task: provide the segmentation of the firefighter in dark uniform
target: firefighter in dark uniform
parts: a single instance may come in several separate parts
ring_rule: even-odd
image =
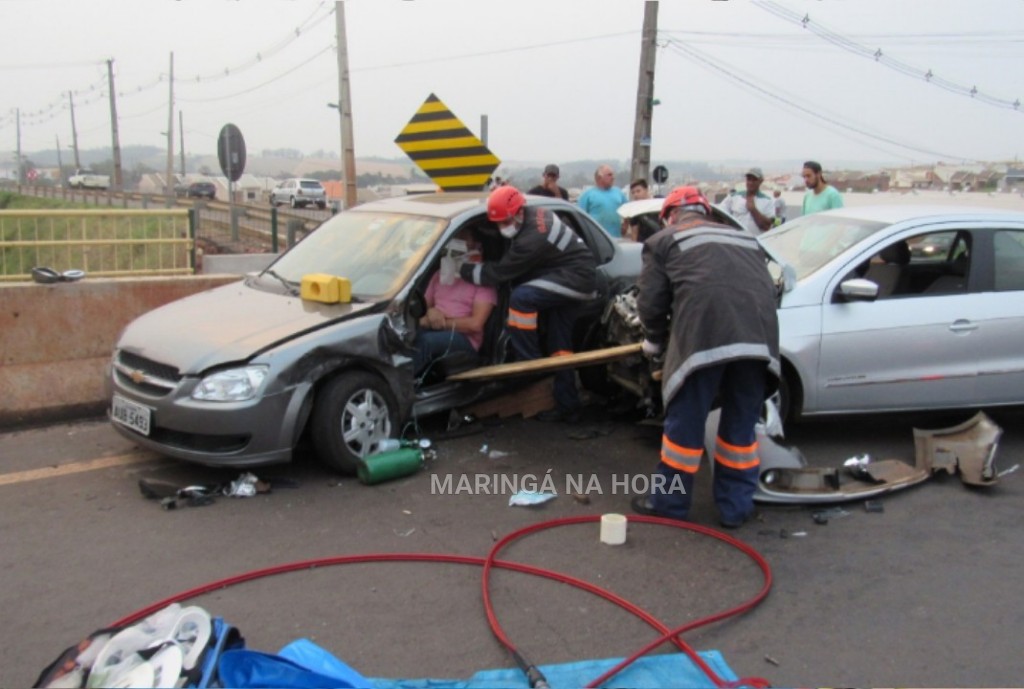
[[[775,288],[767,268],[765,254],[754,237],[712,220],[710,204],[696,187],[678,187],[665,199],[660,217],[667,226],[645,242],[637,306],[645,337],[643,348],[648,357],[664,356],[662,387],[665,417],[660,460],[650,493],[633,499],[633,510],[645,514],[686,520],[690,509],[694,478],[703,454],[706,419],[717,398],[722,405],[715,446],[713,492],[722,527],[737,528],[754,513],[753,497],[759,472],[759,458],[755,430],[765,398],[777,388],[780,368]]]
[[[489,196],[487,206],[488,219],[496,223],[501,234],[512,242],[510,248],[499,261],[463,265],[460,269],[462,278],[477,285],[495,285],[512,282],[507,324],[516,360],[533,360],[544,356],[538,334],[539,318],[543,313],[547,354],[553,356],[572,353],[572,330],[581,306],[596,296],[596,261],[594,255],[572,228],[548,209],[527,207],[525,196],[514,187],[505,186],[495,189]],[[539,418],[572,421],[579,417],[580,405],[574,371],[566,370],[556,373],[554,385],[555,409]]]

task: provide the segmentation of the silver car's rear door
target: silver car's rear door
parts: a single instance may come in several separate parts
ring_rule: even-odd
[[[975,319],[978,328],[977,346],[973,352],[979,364],[977,391],[979,404],[1018,404],[1024,401],[1024,227],[1006,227],[975,234],[988,239],[982,245],[992,247],[994,259],[990,270],[983,270],[981,278],[991,274],[991,284],[984,284]]]

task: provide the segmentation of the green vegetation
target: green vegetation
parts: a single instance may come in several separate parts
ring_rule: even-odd
[[[5,217],[0,213],[0,279],[26,279],[33,267],[46,266],[59,272],[71,269],[81,269],[94,276],[134,273],[153,273],[190,272],[190,252],[186,240],[189,235],[188,218],[183,216],[149,216],[117,215],[116,211],[111,215],[98,216],[76,215],[65,217]],[[80,204],[71,204],[57,200],[23,196],[0,191],[0,210],[66,209],[82,208]],[[10,243],[24,243],[32,245],[18,246]]]
[[[57,199],[21,195],[12,192],[4,191],[0,191],[0,209],[21,210],[48,209],[65,209],[82,208],[89,207],[79,203],[71,203]]]

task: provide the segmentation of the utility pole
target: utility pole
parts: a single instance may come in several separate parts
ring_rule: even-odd
[[[118,129],[118,121],[116,107],[116,94],[115,92],[112,65],[113,59],[107,60],[108,72],[108,83],[111,117],[113,156],[113,183],[115,191],[123,191],[123,179]]]
[[[20,120],[20,108],[16,108],[16,146],[17,168],[17,181],[19,188],[24,182],[24,166],[22,158],[21,147]]]
[[[65,177],[63,168],[61,152],[61,148],[59,140],[59,135],[55,135],[56,141],[56,145],[58,161],[58,168],[61,182],[61,186],[65,186]]]
[[[631,166],[631,179],[649,178],[652,122],[654,102],[654,79],[656,51],[658,2],[649,0],[645,3],[637,95],[637,100]]]
[[[185,165],[185,149],[184,144],[183,121],[183,112],[179,110],[179,129],[180,151],[180,173],[183,181],[186,172]]]
[[[481,134],[480,138],[482,143],[486,146],[488,141],[488,115],[484,114],[481,117],[480,130],[481,128]]]
[[[74,111],[73,95],[71,91],[68,92],[70,106],[72,133],[72,142],[74,157],[74,162],[76,171],[81,168],[78,145],[77,134]]]
[[[344,209],[354,208],[357,202],[355,161],[349,75],[348,70],[347,43],[343,0],[335,0],[337,42],[338,46],[339,108],[343,167],[343,180],[345,192]]]
[[[173,186],[173,171],[174,155],[173,140],[174,142],[173,131],[174,91],[174,67],[173,50],[170,54],[169,87],[169,101],[167,135],[167,156],[166,169],[165,192],[169,204],[174,193]]]

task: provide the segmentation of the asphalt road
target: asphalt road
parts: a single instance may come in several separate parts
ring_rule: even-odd
[[[476,434],[437,442],[439,458],[417,475],[371,487],[321,470],[305,452],[295,464],[256,471],[279,486],[269,494],[168,511],[139,494],[140,477],[206,485],[236,479],[239,472],[213,470],[154,457],[120,438],[101,420],[0,434],[0,571],[4,580],[0,595],[0,686],[28,686],[61,651],[89,633],[150,604],[209,582],[267,566],[330,556],[380,552],[424,552],[484,556],[496,539],[524,526],[555,518],[628,511],[629,497],[621,485],[653,470],[660,431],[594,408],[587,422],[575,427],[518,419],[478,427]],[[807,507],[769,507],[735,534],[762,553],[774,571],[774,586],[765,601],[751,612],[686,635],[696,649],[718,649],[738,675],[764,677],[776,686],[1014,686],[1024,677],[1024,596],[1020,595],[1024,556],[1024,470],[985,490],[968,490],[956,477],[940,477],[883,499],[884,513],[870,513],[853,503],[826,525],[815,524]],[[360,564],[300,571],[216,591],[191,601],[241,628],[249,647],[273,652],[299,636],[311,638],[369,677],[466,677],[477,670],[511,665],[485,623],[477,567],[425,564]],[[633,523],[625,546],[601,545],[596,523],[547,530],[511,545],[503,557],[571,573],[621,594],[672,626],[733,606],[758,592],[761,573],[745,556],[713,539],[683,530]],[[500,621],[525,655],[538,664],[627,655],[655,637],[651,629],[604,601],[554,582],[498,571],[491,587]],[[944,427],[968,416],[961,415],[887,416],[810,423],[788,429],[788,439],[816,465],[835,465],[855,453],[913,461],[912,427]],[[437,494],[449,474],[454,488],[462,476],[550,477],[561,494],[568,475],[589,484],[588,504],[564,494],[541,507],[509,507],[507,494]],[[990,412],[1005,430],[997,458],[1002,469],[1024,461],[1024,410]],[[715,526],[706,467],[699,474],[694,521]],[[435,422],[423,431],[436,439],[443,429]]]

